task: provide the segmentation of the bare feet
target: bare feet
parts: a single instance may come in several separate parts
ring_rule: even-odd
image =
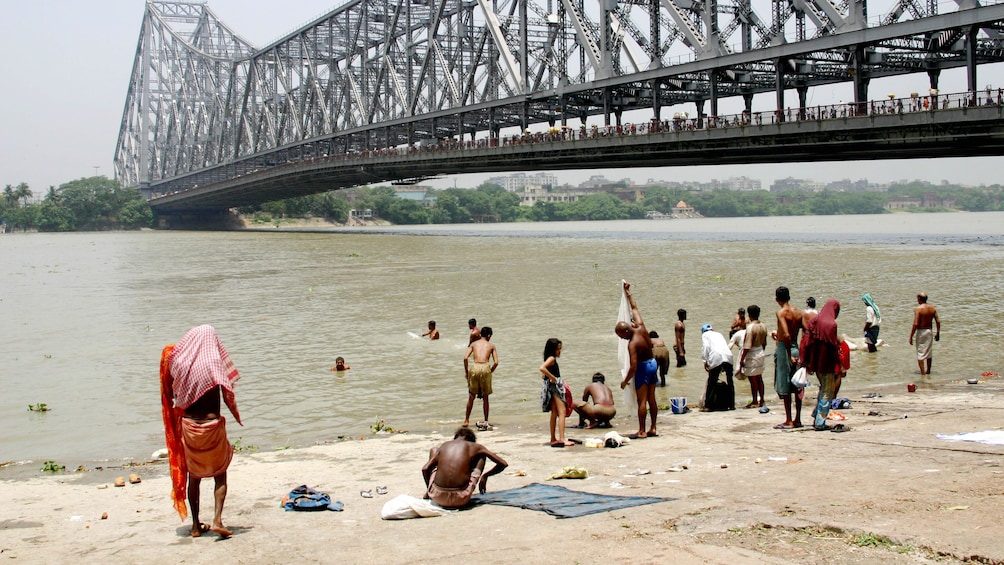
[[[462,427],[469,427],[469,422],[470,421],[466,420],[462,423]]]
[[[647,432],[647,437],[658,437],[657,429],[653,428]]]
[[[213,524],[210,529],[212,531],[218,534],[221,538],[226,539],[232,536],[233,532],[223,527],[222,523],[218,524]]]
[[[201,522],[192,526],[191,535],[194,538],[199,537],[205,532],[210,530],[210,526],[207,524]]]
[[[591,423],[584,428],[586,429],[593,429],[597,427],[599,425],[595,422],[593,422]]]

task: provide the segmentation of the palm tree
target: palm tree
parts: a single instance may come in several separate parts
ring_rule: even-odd
[[[14,191],[14,195],[16,199],[22,201],[22,207],[27,207],[28,199],[32,197],[33,193],[30,189],[27,183],[22,182],[18,185]]]
[[[11,206],[17,201],[17,197],[14,189],[9,183],[4,189],[3,193],[8,205]]]

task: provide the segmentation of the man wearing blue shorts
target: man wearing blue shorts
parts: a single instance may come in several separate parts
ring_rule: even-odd
[[[634,299],[630,291],[630,283],[624,281],[623,286],[624,293],[630,305],[632,317],[631,323],[618,322],[614,331],[619,337],[628,341],[628,352],[630,360],[630,366],[620,387],[624,389],[634,378],[638,404],[639,431],[628,436],[633,439],[640,439],[657,436],[657,422],[658,408],[655,395],[655,388],[659,381],[658,372],[658,364],[654,357],[651,338],[645,326]],[[651,412],[651,425],[646,433],[645,427],[647,412]]]

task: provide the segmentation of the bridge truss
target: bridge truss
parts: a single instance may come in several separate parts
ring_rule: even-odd
[[[203,3],[148,1],[146,6],[115,154],[115,175],[123,184],[148,191],[183,177],[190,186],[199,181],[201,171],[220,170],[247,172],[298,156],[322,156],[474,135],[496,136],[503,128],[564,125],[568,120],[602,116],[605,124],[620,120],[623,112],[648,108],[657,119],[666,106],[694,102],[700,115],[717,115],[720,98],[742,97],[748,110],[756,93],[776,93],[778,109],[785,107],[785,90],[796,90],[802,108],[809,87],[853,81],[856,102],[865,102],[869,79],[926,72],[934,89],[942,69],[967,67],[970,90],[976,90],[976,66],[1004,61],[1004,4],[959,0],[948,11],[934,0],[893,0],[881,17],[870,14],[864,0],[449,0],[352,0],[270,45],[258,50],[231,30]]]

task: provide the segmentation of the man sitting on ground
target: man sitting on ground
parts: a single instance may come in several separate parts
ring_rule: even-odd
[[[610,421],[616,414],[612,391],[605,383],[605,376],[598,372],[593,375],[591,384],[585,387],[582,399],[583,403],[579,403],[574,407],[580,418],[578,426],[583,427],[587,419],[590,423],[585,429],[602,428],[612,428]]]
[[[459,508],[468,504],[476,486],[482,494],[486,492],[487,478],[504,470],[508,465],[506,461],[477,442],[475,433],[469,427],[459,427],[456,432],[453,440],[445,442],[438,447],[430,450],[430,458],[421,470],[428,490],[424,498],[430,499],[441,507],[451,509]],[[496,464],[490,471],[484,474],[484,465],[489,458]]]

